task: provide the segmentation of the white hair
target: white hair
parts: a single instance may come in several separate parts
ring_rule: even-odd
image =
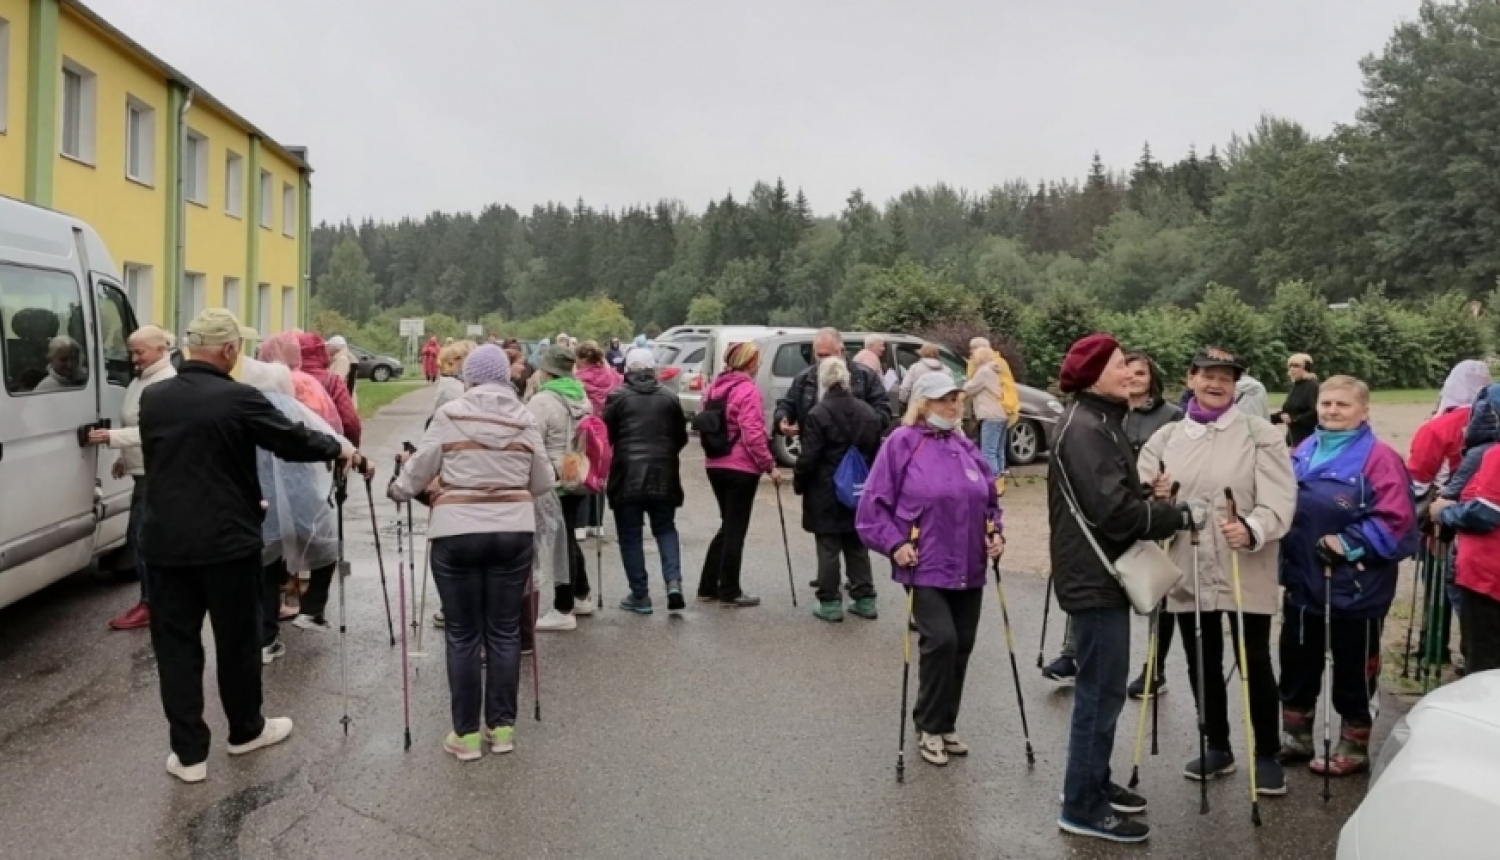
[[[990,348],[991,344],[987,338],[982,336],[976,336],[970,340],[969,345],[971,353],[976,350],[982,348]]]
[[[128,343],[135,344],[154,349],[170,349],[175,341],[170,333],[155,325],[148,324],[142,326],[132,333],[128,339]]]
[[[885,344],[883,337],[878,334],[870,334],[865,337],[864,344],[865,348],[873,350],[876,346]]]
[[[81,354],[81,348],[77,341],[69,336],[63,335],[59,335],[50,339],[48,343],[48,355],[53,356],[70,353],[76,356]]]
[[[818,366],[817,377],[820,393],[837,388],[848,390],[850,385],[850,375],[848,367],[842,357],[832,356],[821,360]]]

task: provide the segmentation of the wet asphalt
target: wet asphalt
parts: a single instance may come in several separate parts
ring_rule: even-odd
[[[604,609],[571,633],[541,634],[541,722],[532,720],[532,673],[524,663],[516,752],[462,765],[440,751],[450,721],[440,635],[429,628],[411,662],[411,750],[404,750],[399,649],[389,647],[369,511],[361,486],[345,512],[354,574],[348,581],[348,735],[343,729],[339,637],[284,627],[289,655],[264,671],[266,714],[292,716],[297,728],[287,743],[240,759],[227,756],[211,657],[206,680],[207,718],[215,736],[206,784],[183,786],[164,772],[168,740],[148,635],[107,631],[106,621],[134,601],[136,589],[85,571],[0,614],[0,858],[1110,858],[1119,857],[1288,858],[1333,857],[1338,831],[1365,792],[1365,777],[1337,782],[1328,805],[1305,767],[1289,769],[1290,795],[1262,800],[1263,828],[1252,827],[1245,771],[1209,785],[1210,812],[1200,815],[1198,787],[1180,774],[1198,744],[1181,648],[1171,654],[1159,725],[1160,755],[1142,754],[1141,789],[1150,799],[1151,842],[1119,847],[1063,834],[1056,827],[1072,692],[1042,678],[1036,668],[1045,579],[1033,574],[1010,574],[1006,584],[1036,765],[1029,769],[998,606],[990,588],[958,727],[974,752],[942,769],[922,763],[909,740],[905,785],[894,780],[901,672],[901,610],[883,562],[876,561],[882,618],[828,625],[812,618],[813,541],[801,531],[797,498],[782,490],[799,608],[792,607],[773,486],[762,488],[747,548],[745,587],[765,602],[741,611],[697,604],[669,617],[654,554],[648,554],[657,613],[643,618],[615,608],[626,584],[613,541],[603,545]],[[695,444],[686,453],[687,504],[680,513],[686,580],[691,589],[718,519]],[[366,451],[387,465],[401,440],[419,437],[431,394],[423,390],[399,400],[366,426]],[[374,502],[393,609],[397,601],[396,506],[383,500],[384,464]],[[1139,705],[1130,702],[1121,720],[1113,764],[1118,782],[1129,778]],[[1061,644],[1060,614],[1053,609],[1046,657]],[[1237,695],[1230,709],[1236,746],[1244,741]],[[1388,696],[1376,736],[1387,732],[1397,709]],[[1137,621],[1133,648],[1142,660],[1146,625]],[[587,546],[591,582],[598,582],[593,540]],[[1046,539],[1012,531],[1011,543]],[[436,609],[435,590],[428,588],[427,615]],[[1040,483],[1012,494],[1043,493]]]

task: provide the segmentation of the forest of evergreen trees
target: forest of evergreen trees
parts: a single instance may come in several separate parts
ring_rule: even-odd
[[[1007,181],[981,193],[942,185],[914,188],[880,205],[854,190],[837,213],[820,215],[796,186],[778,179],[708,203],[701,213],[676,200],[614,211],[577,203],[536,207],[527,215],[500,203],[476,213],[437,213],[392,223],[322,224],[314,232],[312,271],[321,327],[343,327],[376,346],[393,341],[397,316],[428,316],[437,330],[482,320],[492,330],[536,337],[562,330],[595,336],[649,332],[686,321],[817,325],[915,331],[961,320],[975,321],[1013,343],[1035,383],[1046,382],[1073,334],[1103,326],[1173,366],[1205,337],[1246,352],[1269,373],[1288,349],[1324,356],[1323,367],[1359,373],[1378,385],[1430,385],[1456,360],[1488,350],[1494,312],[1475,318],[1469,300],[1489,301],[1500,276],[1500,5],[1493,0],[1464,0],[1453,5],[1424,4],[1417,19],[1399,26],[1384,49],[1363,60],[1364,104],[1350,123],[1319,137],[1293,121],[1265,115],[1245,134],[1165,162],[1146,145],[1129,170],[1111,169],[1096,156],[1083,180]]]

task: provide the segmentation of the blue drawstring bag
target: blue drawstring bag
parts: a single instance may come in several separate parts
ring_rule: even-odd
[[[847,450],[833,476],[833,482],[836,496],[840,503],[851,509],[856,509],[865,486],[869,470],[861,453],[852,444]]]

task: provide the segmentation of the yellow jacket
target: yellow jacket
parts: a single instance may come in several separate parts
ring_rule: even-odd
[[[980,420],[999,420],[1003,416],[1009,425],[1014,425],[1019,416],[1019,395],[1013,375],[1007,362],[998,353],[991,350],[977,350],[967,364],[966,372],[968,379],[964,390],[973,399],[976,418]]]

